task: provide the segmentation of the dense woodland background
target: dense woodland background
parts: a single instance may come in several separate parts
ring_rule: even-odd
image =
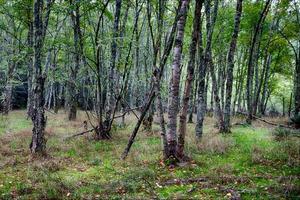
[[[263,135],[275,130],[275,135],[295,137],[293,153],[287,152],[287,156],[299,161],[298,134],[297,130],[300,126],[300,2],[296,0],[183,0],[175,1],[157,0],[0,0],[0,105],[3,136],[23,130],[28,132],[25,146],[31,158],[47,158],[53,150],[53,142],[47,143],[52,131],[64,138],[63,143],[74,140],[83,135],[90,135],[92,138],[80,138],[87,141],[93,141],[90,145],[100,144],[112,146],[122,143],[115,156],[125,161],[138,134],[153,133],[159,138],[157,143],[160,148],[162,164],[172,170],[177,166],[181,167],[187,163],[194,164],[198,157],[192,154],[213,147],[205,145],[209,138],[240,137],[234,126],[245,126],[247,131],[252,128],[260,134],[261,129]],[[60,135],[55,123],[57,119],[69,126]],[[219,188],[219,190],[230,194],[232,198],[241,198],[237,191]],[[15,123],[19,120],[26,120],[23,128],[12,127],[6,123]],[[299,172],[299,162],[295,161],[291,168],[292,174]],[[288,190],[294,195],[298,190]],[[196,148],[191,154],[191,145]],[[219,145],[227,142],[218,140]],[[190,183],[198,182],[191,178]],[[205,133],[209,127],[214,129]],[[211,132],[211,137],[206,136]],[[266,129],[257,128],[262,126]],[[242,128],[237,131],[243,132]]]

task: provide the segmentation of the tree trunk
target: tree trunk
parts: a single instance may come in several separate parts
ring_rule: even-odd
[[[224,122],[223,115],[220,103],[220,98],[219,98],[217,81],[215,71],[214,64],[212,58],[212,52],[211,47],[213,31],[214,31],[214,27],[218,12],[218,0],[214,0],[214,8],[213,13],[211,17],[212,18],[206,21],[211,21],[211,23],[207,24],[207,29],[208,33],[207,44],[205,54],[205,61],[208,68],[209,68],[212,80],[212,92],[214,97],[214,101],[216,110],[215,111],[219,126],[220,132],[223,132],[224,128]],[[206,15],[210,16],[209,10],[208,10]],[[211,5],[205,5],[208,7]]]
[[[173,162],[177,162],[176,150],[177,142],[176,130],[177,128],[177,118],[179,102],[179,90],[181,70],[181,61],[183,41],[184,36],[184,32],[186,21],[186,16],[187,16],[189,0],[182,0],[179,19],[177,23],[177,33],[175,41],[173,59],[172,69],[171,84],[171,89],[169,93],[169,98],[170,100],[168,108],[168,119],[169,119],[167,135],[168,147],[169,152],[167,156],[171,163]]]
[[[291,93],[290,96],[289,104],[288,117],[291,117],[292,103],[293,93]]]
[[[210,54],[209,61],[209,67],[211,75],[212,81],[212,86],[213,90],[212,92],[214,96],[215,109],[216,117],[218,121],[219,131],[224,133],[225,129],[223,113],[221,107],[220,100],[218,92],[218,88],[217,83],[214,66],[211,56]]]
[[[188,63],[187,72],[184,91],[183,93],[182,104],[182,109],[180,114],[179,127],[179,131],[177,149],[177,155],[180,159],[184,157],[184,145],[185,141],[186,129],[187,113],[190,99],[189,99],[191,92],[193,83],[194,75],[195,56],[196,52],[196,48],[198,43],[200,26],[201,16],[201,12],[203,0],[198,0],[200,1],[196,1],[194,16],[193,28],[192,39],[190,46],[189,52],[190,58]]]
[[[206,47],[204,53],[203,50],[202,32],[200,27],[199,36],[200,34],[199,41],[199,48],[198,52],[200,61],[199,66],[198,80],[199,82],[198,89],[197,114],[197,118],[195,130],[196,134],[196,138],[200,139],[203,133],[203,123],[206,111],[206,99],[207,95],[206,88],[207,90],[208,81],[206,81],[207,73],[206,74],[207,68],[207,61],[206,57],[207,53],[211,47],[212,32],[211,27],[210,5],[210,0],[205,1],[206,24],[207,37],[206,40]]]
[[[258,36],[265,18],[268,12],[270,3],[271,3],[271,0],[267,0],[264,7],[262,13],[261,11],[260,17],[257,23],[255,28],[253,37],[252,38],[249,57],[248,61],[247,78],[247,95],[246,93],[247,99],[247,106],[248,112],[247,123],[251,124],[252,120],[253,110],[253,85],[254,65],[254,61],[255,63],[254,55],[257,45]]]
[[[263,76],[262,94],[261,97],[260,106],[259,110],[261,115],[264,115],[265,113],[265,106],[264,106],[265,104],[267,92],[269,76],[270,71],[271,59],[271,55],[268,55],[265,62],[266,62],[265,68]]]
[[[108,104],[108,109],[106,118],[109,120],[110,120],[112,114],[116,99],[115,100],[116,81],[116,69],[115,69],[117,57],[117,44],[119,33],[119,24],[121,12],[122,0],[115,0],[115,13],[114,18],[113,33],[113,37],[111,47],[111,59],[109,77],[109,96],[108,100],[109,100]]]
[[[286,98],[282,97],[282,116],[285,117],[285,99]]]
[[[33,102],[32,87],[32,83],[33,65],[33,57],[32,53],[33,49],[33,37],[34,33],[33,28],[33,23],[34,22],[30,21],[28,27],[28,34],[27,38],[28,50],[29,53],[28,58],[28,70],[27,77],[28,87],[27,91],[28,95],[27,100],[27,116],[30,117],[32,113],[33,107]]]
[[[224,131],[226,132],[230,132],[230,128],[231,104],[232,93],[233,79],[234,59],[234,55],[236,48],[237,41],[239,30],[240,22],[242,11],[242,1],[244,0],[237,0],[234,28],[231,40],[230,47],[227,58],[227,73],[226,92],[226,97],[224,115]]]
[[[300,57],[300,47],[299,49],[299,53],[297,57],[296,55],[296,64],[295,73],[294,90],[294,117],[298,117],[299,116],[300,108]]]
[[[41,59],[42,55],[41,56],[42,50],[44,37],[45,35],[43,33],[47,27],[43,23],[43,6],[44,0],[35,0],[34,3],[34,52],[33,65],[34,69],[33,76],[34,83],[33,88],[33,112],[31,117],[33,124],[33,128],[32,132],[33,132],[32,138],[30,146],[31,152],[34,154],[44,154],[46,146],[46,140],[44,136],[45,132],[46,121],[44,107],[44,85],[46,77],[42,71]]]
[[[71,67],[71,70],[68,90],[69,90],[68,120],[76,120],[77,110],[77,104],[78,94],[76,86],[77,74],[80,67],[80,56],[81,52],[80,48],[80,37],[81,33],[80,26],[80,19],[79,2],[75,2],[75,3],[71,0],[70,1],[71,6],[74,6],[74,10],[71,14],[72,25],[73,29],[74,45],[74,61],[75,59],[74,67]]]
[[[12,109],[12,87],[11,80],[7,80],[7,81],[4,91],[3,109],[3,114],[8,115],[8,114]]]
[[[3,108],[3,112],[6,116],[12,109],[12,92],[13,86],[12,84],[13,74],[15,67],[16,64],[15,61],[11,60],[9,61],[8,62],[8,70],[6,79],[6,83],[4,91],[4,97]]]

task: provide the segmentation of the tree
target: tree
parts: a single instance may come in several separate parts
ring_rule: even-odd
[[[184,31],[188,9],[189,0],[182,0],[182,3],[180,11],[180,17],[177,23],[177,33],[175,41],[174,50],[172,69],[172,74],[170,78],[171,89],[169,92],[169,98],[170,100],[168,108],[168,120],[169,118],[167,136],[168,149],[168,153],[167,158],[172,162],[176,162],[177,158],[176,152],[177,142],[177,137],[176,133],[177,125],[177,117],[179,105],[179,89],[181,70],[180,68],[181,64],[182,44],[183,46]]]
[[[51,0],[47,0],[46,10],[45,8],[46,15],[45,19],[43,18],[44,2],[43,0],[34,0],[34,9],[33,13],[34,19],[34,43],[33,64],[34,68],[33,75],[33,111],[31,117],[33,123],[32,138],[30,146],[31,152],[34,154],[45,154],[46,143],[45,134],[46,120],[44,106],[44,87],[46,76],[43,72],[42,67],[42,50],[45,36],[49,18],[52,2]]]
[[[234,28],[230,45],[227,58],[227,73],[226,92],[226,98],[224,114],[224,126],[225,124],[224,131],[226,132],[230,132],[230,119],[231,105],[232,91],[233,79],[234,59],[234,55],[236,48],[236,46],[238,35],[240,23],[242,11],[242,1],[244,0],[239,0],[237,1],[236,10],[235,21]]]
[[[198,0],[200,1],[196,1],[194,16],[193,28],[192,39],[189,49],[189,56],[190,56],[187,69],[187,72],[185,84],[183,95],[182,104],[182,108],[180,113],[179,130],[177,150],[177,156],[182,159],[184,155],[183,150],[184,152],[184,147],[186,131],[187,114],[190,98],[189,99],[191,92],[193,83],[194,75],[195,58],[196,54],[196,48],[198,43],[199,37],[200,26],[201,16],[201,12],[202,8],[203,0]]]
[[[253,91],[253,85],[254,67],[254,63],[257,62],[258,57],[256,56],[255,55],[258,50],[258,38],[259,34],[261,31],[262,25],[264,21],[269,10],[269,5],[270,7],[271,0],[267,0],[260,15],[257,23],[255,27],[254,33],[252,38],[248,61],[247,76],[247,105],[248,113],[247,122],[251,124],[252,120],[252,116],[254,112],[254,104],[253,100],[254,96]]]
[[[80,67],[80,61],[81,56],[80,55],[82,51],[83,50],[79,50],[83,47],[80,45],[80,41],[82,37],[81,35],[80,20],[80,7],[79,2],[73,2],[73,0],[70,0],[70,7],[75,9],[70,12],[72,22],[74,41],[74,61],[75,59],[74,67],[70,67],[70,79],[68,83],[68,91],[69,97],[68,104],[69,102],[68,111],[68,119],[70,120],[74,120],[76,119],[77,107],[77,101],[78,97],[76,85],[76,82],[78,71]]]

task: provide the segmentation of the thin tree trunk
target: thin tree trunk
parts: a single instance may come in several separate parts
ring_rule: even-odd
[[[262,87],[261,102],[260,100],[259,112],[261,115],[265,115],[264,106],[266,98],[266,94],[268,85],[270,69],[271,61],[271,55],[267,55],[265,59],[265,63],[262,75],[262,79],[260,87]],[[261,88],[260,89],[261,91]]]
[[[218,121],[219,131],[224,133],[225,129],[223,113],[221,107],[220,100],[218,92],[218,88],[217,83],[214,66],[211,56],[210,55],[209,62],[209,67],[211,75],[212,81],[212,85],[213,90],[212,93],[214,94],[215,112],[217,116],[216,116]]]
[[[215,0],[214,3],[214,9],[213,14],[211,18],[211,24],[209,24],[208,28],[207,28],[209,32],[207,41],[207,45],[205,55],[205,60],[208,67],[209,68],[212,80],[212,87],[213,91],[212,92],[214,96],[214,101],[216,110],[215,111],[218,122],[220,132],[223,132],[224,128],[224,122],[223,115],[220,103],[220,97],[219,99],[217,80],[216,78],[214,64],[212,58],[212,53],[211,49],[212,37],[214,29],[214,27],[218,12],[218,0]]]
[[[188,63],[187,72],[184,91],[183,93],[182,104],[182,109],[180,115],[179,126],[179,130],[177,149],[177,155],[180,159],[184,157],[184,145],[185,141],[186,129],[187,113],[190,99],[189,99],[191,92],[193,83],[194,75],[194,68],[195,62],[196,48],[198,43],[200,26],[201,17],[201,13],[203,0],[198,0],[200,1],[196,1],[194,16],[193,28],[192,39],[190,46],[189,52],[190,58]]]
[[[167,136],[169,155],[167,156],[171,163],[173,162],[177,162],[176,150],[177,142],[177,137],[176,133],[177,125],[177,117],[179,105],[179,90],[181,70],[181,61],[183,41],[184,36],[184,32],[186,21],[186,16],[187,16],[189,0],[182,0],[182,3],[180,11],[180,17],[177,23],[177,36],[176,36],[174,49],[172,69],[171,84],[171,89],[169,93],[169,97],[170,101],[168,108],[168,120],[169,118]]]
[[[247,99],[247,106],[248,112],[247,123],[251,124],[252,120],[253,108],[253,85],[254,65],[254,61],[255,63],[254,56],[255,50],[257,46],[257,42],[259,34],[259,33],[261,30],[262,24],[268,12],[270,3],[271,3],[271,0],[267,0],[264,7],[262,13],[261,11],[260,17],[257,23],[255,28],[253,37],[252,38],[249,57],[248,61],[247,80],[247,91],[246,89],[247,95],[246,93]]]
[[[292,92],[290,95],[289,105],[288,116],[291,117],[292,104],[293,94]]]
[[[116,99],[115,100],[116,81],[116,69],[115,69],[117,57],[117,42],[119,34],[119,24],[121,12],[122,0],[115,0],[115,14],[114,19],[113,34],[113,38],[111,46],[111,61],[110,65],[109,82],[109,97],[107,117],[109,121],[110,119],[112,114]]]
[[[28,50],[29,53],[28,58],[28,68],[27,79],[28,87],[27,91],[28,95],[27,100],[27,116],[30,117],[32,113],[33,109],[33,102],[32,87],[32,83],[33,65],[33,44],[33,38],[34,32],[33,27],[33,23],[31,20],[28,25],[28,34],[27,38]]]
[[[236,48],[237,41],[239,30],[240,22],[242,11],[242,1],[244,0],[239,0],[237,1],[236,10],[235,21],[234,28],[231,40],[230,47],[227,58],[227,73],[226,92],[226,97],[224,115],[224,131],[226,132],[230,132],[230,128],[231,104],[232,93],[233,79],[234,59],[234,55]]]
[[[285,99],[286,98],[282,97],[282,116],[285,117]]]
[[[80,19],[79,2],[75,2],[75,3],[71,0],[70,1],[71,6],[74,6],[74,12],[71,12],[71,17],[73,29],[74,45],[74,61],[75,59],[74,67],[71,67],[71,70],[68,91],[69,89],[69,96],[68,117],[69,120],[76,120],[77,112],[77,107],[78,101],[77,103],[78,95],[76,84],[78,71],[80,67],[80,53],[81,55],[80,38],[81,33],[80,26]]]
[[[211,45],[212,33],[211,27],[210,0],[205,0],[206,26],[207,35],[206,42],[206,47],[204,53],[203,50],[202,32],[200,27],[199,36],[199,48],[198,52],[200,60],[200,63],[198,76],[199,82],[198,89],[197,114],[197,118],[195,130],[196,134],[196,138],[200,139],[203,133],[203,123],[205,115],[206,109],[206,97],[207,93],[205,90],[207,89],[208,81],[206,81],[207,73],[207,52],[208,52]]]
[[[299,116],[300,108],[300,57],[300,47],[299,49],[299,53],[297,57],[296,55],[296,66],[295,73],[294,90],[294,117],[298,117]]]
[[[6,83],[4,91],[4,97],[3,108],[3,112],[6,116],[12,109],[12,96],[13,84],[12,86],[13,73],[15,69],[16,64],[15,61],[11,60],[8,63],[8,70],[6,79]]]

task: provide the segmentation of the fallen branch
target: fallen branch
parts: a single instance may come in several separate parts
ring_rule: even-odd
[[[75,137],[80,136],[93,131],[94,130],[96,129],[94,128],[91,129],[83,132],[82,132],[75,134],[65,138],[64,140],[67,140]]]
[[[256,119],[271,125],[276,126],[282,127],[290,129],[293,129],[293,127],[282,124],[279,124],[272,122],[266,120],[258,117],[254,115],[251,116]],[[240,112],[236,112],[243,115],[249,115],[246,113]]]

